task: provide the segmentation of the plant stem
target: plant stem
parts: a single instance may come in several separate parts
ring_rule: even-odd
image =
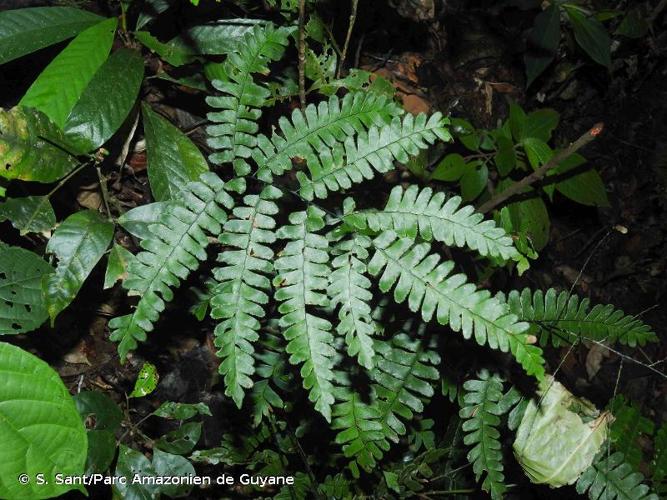
[[[492,210],[512,196],[519,193],[526,187],[531,185],[545,176],[549,170],[557,166],[563,161],[596,138],[602,131],[604,126],[603,123],[597,123],[593,127],[564,149],[556,154],[546,163],[534,172],[511,185],[505,190],[497,194],[488,201],[480,206],[477,211],[481,213],[486,213]]]
[[[358,3],[358,0],[351,0],[351,11],[350,15],[348,28],[339,63],[336,75],[336,78],[340,78],[348,50],[351,37],[356,19]]]
[[[305,2],[307,0],[299,0],[298,41],[298,68],[299,90],[300,104],[302,109],[306,107],[305,77]]]
[[[47,193],[46,198],[50,198],[56,192],[71,178],[79,172],[85,167],[90,165],[90,162],[85,162],[80,165],[60,180],[56,186],[52,190]]]
[[[108,189],[106,184],[107,180],[103,175],[98,164],[96,167],[97,174],[104,204],[108,219],[112,221],[112,218],[109,206],[109,196]]]

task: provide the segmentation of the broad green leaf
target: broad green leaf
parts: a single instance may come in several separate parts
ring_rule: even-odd
[[[557,52],[560,40],[560,13],[559,8],[555,3],[548,7],[536,17],[533,28],[528,36],[527,47],[524,57],[526,68],[527,81],[526,86],[529,87],[533,82],[552,62]]]
[[[263,23],[263,21],[237,18],[239,19],[225,19],[212,23],[195,26],[186,30],[184,34],[170,41],[169,43],[180,43],[186,46],[193,47],[196,53],[201,54],[215,55],[226,54],[233,50],[243,38],[255,25]]]
[[[160,215],[166,211],[169,202],[155,202],[136,207],[126,212],[118,218],[118,223],[127,231],[138,239],[143,240],[154,236],[148,229],[150,225],[159,222]]]
[[[451,123],[452,131],[460,142],[468,149],[472,151],[478,151],[480,146],[481,140],[480,136],[470,122],[463,119],[457,118],[452,118]]]
[[[595,169],[591,168],[557,183],[555,188],[565,196],[579,203],[591,206],[608,207],[609,203],[604,183]],[[578,154],[574,154],[559,164],[554,170],[554,174],[563,174],[585,163],[585,158]]]
[[[531,242],[533,247],[538,251],[545,247],[549,240],[550,225],[550,221],[547,209],[541,198],[533,198],[515,203],[514,203],[503,209],[508,209],[512,215],[512,219],[517,221],[514,227],[517,232],[521,234],[525,234]]]
[[[173,402],[164,402],[153,414],[156,416],[169,419],[186,420],[193,417],[198,414],[212,416],[209,407],[203,403],[190,404]]]
[[[181,455],[190,453],[200,439],[202,426],[201,422],[186,422],[177,429],[156,440],[153,445],[157,448],[170,453]]]
[[[648,20],[639,9],[633,9],[628,12],[615,32],[615,34],[624,36],[630,38],[641,38],[646,34],[650,27]]]
[[[55,255],[58,259],[58,263],[55,273],[44,279],[43,286],[48,311],[52,324],[60,312],[66,308],[74,299],[87,277],[105,252],[113,236],[114,228],[113,224],[103,219],[99,213],[89,210],[84,210],[76,213],[68,217],[55,231],[48,243],[46,248],[47,252]]]
[[[516,142],[520,142],[523,137],[523,132],[527,118],[527,116],[523,109],[515,102],[511,101],[510,103],[509,120],[509,126],[513,137]]]
[[[124,500],[150,500],[158,497],[160,487],[151,483],[150,478],[155,477],[157,473],[150,461],[140,452],[120,444],[118,458],[114,474],[117,477],[123,477],[127,480],[117,482],[114,487],[114,498],[121,498]],[[133,481],[136,477],[137,481]]]
[[[44,114],[34,109],[27,109],[17,106],[8,111],[0,110],[0,177],[46,183],[54,182],[68,173],[79,164],[74,155],[67,153],[73,149],[66,144],[63,132]]]
[[[74,36],[83,30],[100,22],[102,18],[90,12],[68,7],[36,7],[0,12],[0,45],[2,49],[0,56],[0,64],[2,64]]]
[[[552,109],[539,109],[528,114],[524,123],[521,140],[532,138],[538,139],[544,142],[548,142],[551,138],[551,134],[558,124],[559,120],[559,113]]]
[[[123,417],[123,413],[118,406],[110,397],[103,393],[95,391],[84,391],[74,396],[74,402],[83,421],[91,423],[87,432],[88,440],[88,451],[86,463],[86,474],[103,473],[108,469],[115,456],[116,448],[115,432],[119,428]]]
[[[39,256],[27,250],[18,247],[0,246],[0,335],[24,333],[38,328],[48,317],[41,291],[41,282],[43,277],[53,272],[53,268]]]
[[[68,116],[98,69],[102,66],[109,54],[113,40],[117,19],[107,19],[87,29],[78,35],[42,72],[33,83],[21,100],[19,104],[37,109],[45,113],[58,127],[62,128]]]
[[[466,164],[462,156],[456,153],[452,153],[445,156],[441,162],[437,165],[431,175],[431,179],[441,181],[454,181],[459,180],[470,166]]]
[[[488,180],[488,168],[485,164],[476,166],[468,165],[469,168],[460,180],[461,191],[461,195],[464,201],[469,201],[473,200],[479,196],[485,188]]]
[[[0,498],[23,499],[38,499],[58,496],[76,487],[57,483],[54,474],[83,475],[87,448],[86,432],[71,396],[58,375],[48,364],[18,347],[5,343],[0,343],[0,370],[2,377],[0,388],[0,475]],[[40,485],[35,479],[38,473],[44,474],[45,483]],[[22,484],[18,479],[21,474],[27,474],[29,482]]]
[[[161,42],[147,31],[140,31],[135,33],[136,38],[145,46],[152,51],[156,53],[166,62],[175,67],[178,67],[191,62],[196,59],[196,54],[192,46],[183,43],[181,39],[177,38],[165,43]]]
[[[97,71],[68,116],[64,126],[65,134],[69,141],[82,151],[91,151],[103,145],[120,127],[126,119],[136,100],[143,77],[143,59],[138,52],[127,49],[120,49],[111,55],[107,61]]]
[[[115,434],[106,430],[87,430],[88,447],[88,451],[85,468],[85,474],[103,473],[108,470],[115,457],[117,444]]]
[[[122,281],[126,276],[126,271],[128,263],[134,258],[134,255],[122,246],[116,243],[115,242],[108,256],[107,270],[106,268],[103,290],[113,287],[116,282],[120,280]]]
[[[156,476],[167,477],[186,477],[195,476],[196,472],[192,464],[186,458],[176,455],[164,452],[156,448],[153,452],[153,458],[152,463]],[[183,485],[174,482],[176,484],[166,485],[160,485],[160,493],[170,497],[187,496],[192,489],[192,485],[188,485],[185,481]]]
[[[48,197],[44,196],[29,196],[22,198],[10,198],[5,202],[0,204],[0,221],[9,220],[15,228],[19,230],[21,235],[29,233],[41,233],[49,231],[56,225],[56,217]]]
[[[159,377],[156,366],[145,361],[136,379],[134,388],[129,397],[144,397],[152,392],[156,389]]]
[[[207,162],[201,152],[187,136],[167,120],[151,110],[145,103],[142,107],[148,164],[147,168],[150,185],[154,198],[158,201],[174,199],[184,190],[186,184],[191,181],[197,181],[202,173],[208,170]]]
[[[497,141],[498,151],[495,156],[495,163],[499,174],[504,177],[508,175],[516,167],[516,156],[513,141],[503,136],[498,136]]]
[[[523,140],[523,146],[531,166],[535,171],[541,166],[545,164],[553,157],[554,153],[546,143],[539,139],[530,137]]]
[[[596,62],[608,68],[611,66],[611,40],[604,26],[597,20],[593,17],[586,17],[579,8],[572,6],[565,5],[564,7],[574,31],[575,39],[584,51]]]

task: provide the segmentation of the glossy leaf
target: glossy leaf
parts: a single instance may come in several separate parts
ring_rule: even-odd
[[[591,206],[608,207],[609,203],[605,186],[600,176],[595,169],[591,168],[558,182],[555,187],[561,193],[572,200],[582,204]],[[587,162],[584,158],[576,153],[559,164],[554,170],[554,174],[564,174]]]
[[[114,487],[114,496],[118,498],[134,500],[149,500],[157,497],[159,493],[159,486],[151,483],[150,478],[155,477],[157,474],[151,462],[140,452],[121,444],[119,447],[119,452],[116,467],[114,472],[114,476],[127,478],[125,481],[118,481]],[[133,481],[136,477],[137,481]]]
[[[190,181],[196,181],[202,173],[208,170],[208,166],[204,157],[200,151],[186,135],[164,118],[152,111],[148,104],[143,104],[142,109],[148,161],[148,175],[152,192],[157,202],[176,198],[178,193],[184,190],[186,184]]]
[[[21,235],[29,233],[44,233],[49,231],[56,225],[56,217],[48,197],[44,196],[30,196],[22,198],[10,198],[5,202],[0,204],[0,221],[9,220],[15,228],[19,230]]]
[[[141,240],[147,239],[153,235],[149,230],[149,226],[158,222],[161,214],[166,211],[169,202],[156,202],[138,206],[124,213],[118,218],[118,222],[124,229],[137,238]]]
[[[214,55],[226,54],[235,49],[239,43],[243,40],[244,35],[250,31],[256,25],[263,22],[258,20],[237,18],[238,19],[223,19],[212,23],[197,25],[186,30],[184,34],[174,40],[179,40],[184,44],[194,47],[196,53]]]
[[[75,487],[56,483],[55,474],[79,476],[83,474],[87,448],[86,431],[70,394],[58,375],[48,364],[18,347],[5,343],[0,343],[0,369],[3,379],[0,389],[0,405],[2,412],[0,423],[0,442],[4,443],[0,450],[0,497],[16,499],[25,498],[46,498],[58,496]],[[22,474],[28,474],[30,480],[24,485],[16,479]],[[45,483],[41,485],[34,479],[37,473],[44,474]]]
[[[134,255],[122,246],[116,243],[115,242],[108,256],[108,261],[104,281],[103,289],[111,288],[118,280],[124,280],[127,275],[127,267],[129,263],[134,257]]]
[[[528,37],[527,44],[527,48],[524,58],[526,69],[527,82],[525,86],[530,86],[535,79],[551,64],[557,52],[560,40],[560,11],[558,5],[553,4],[548,7],[535,18],[534,25]]]
[[[90,12],[69,7],[36,7],[4,11],[0,13],[0,45],[2,49],[0,56],[0,64],[2,64],[74,36],[83,30],[100,22],[102,18]]]
[[[208,406],[204,403],[189,404],[185,403],[169,402],[164,402],[153,414],[156,416],[169,419],[186,420],[191,418],[198,414],[210,416],[212,415]]]
[[[166,43],[161,42],[147,31],[139,31],[135,33],[135,37],[150,50],[156,53],[166,62],[175,67],[178,67],[191,62],[195,59],[196,53],[191,45],[184,44],[182,40],[178,38]]]
[[[53,272],[53,268],[39,256],[27,250],[18,247],[0,246],[0,335],[25,333],[38,328],[48,317],[41,290],[41,283],[43,278]]]
[[[48,243],[46,250],[57,257],[58,263],[55,273],[49,276],[44,280],[43,284],[47,307],[52,324],[60,312],[68,306],[76,296],[87,277],[105,252],[113,236],[114,228],[113,224],[105,220],[96,212],[89,210],[84,210],[76,213],[68,217],[55,231]]]
[[[42,72],[33,83],[21,100],[19,104],[37,109],[45,113],[58,127],[62,128],[68,116],[95,74],[107,58],[111,48],[117,23],[116,19],[107,19],[87,29],[78,35]]]
[[[46,183],[54,182],[64,176],[76,167],[78,163],[77,159],[69,153],[73,148],[67,145],[63,132],[44,114],[34,109],[27,109],[17,106],[8,111],[0,110],[0,177]]]
[[[196,445],[200,438],[202,425],[201,422],[186,422],[177,429],[156,440],[153,445],[159,449],[173,454],[182,455],[189,453]]]
[[[593,17],[586,17],[578,7],[565,5],[564,7],[573,29],[576,41],[593,60],[599,64],[609,68],[611,65],[611,40],[604,26],[597,20]]]
[[[127,49],[119,49],[97,71],[70,113],[65,122],[64,129],[69,142],[75,145],[80,151],[91,151],[103,145],[120,127],[126,119],[136,100],[143,77],[143,59],[138,52]]]
[[[152,463],[156,476],[161,477],[182,477],[182,478],[195,476],[196,472],[192,464],[185,458],[181,456],[164,452],[156,448],[153,452],[153,456]],[[168,484],[160,485],[160,493],[169,497],[187,496],[192,489],[192,485],[188,485],[186,481],[184,484],[179,484],[175,480],[173,484]]]

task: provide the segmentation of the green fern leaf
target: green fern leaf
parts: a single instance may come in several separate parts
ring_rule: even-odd
[[[369,256],[368,249],[372,243],[368,237],[361,235],[354,235],[350,238],[343,240],[335,245],[331,252],[335,257],[331,263],[334,269],[329,278],[329,286],[327,290],[333,307],[340,306],[338,316],[340,320],[336,326],[337,332],[344,337],[350,356],[356,356],[360,365],[368,369],[372,369],[374,365],[373,335],[376,328],[371,317],[371,309],[369,305],[373,295],[370,291],[371,283],[365,275],[367,269],[365,263]]]
[[[344,142],[347,138],[364,132],[373,125],[379,126],[386,125],[394,117],[402,114],[401,108],[386,97],[376,93],[364,91],[346,94],[342,100],[333,95],[328,101],[322,101],[316,106],[311,104],[302,111],[297,109],[292,112],[291,119],[281,117],[278,124],[280,133],[274,133],[271,138],[261,135],[257,139],[258,147],[253,150],[252,156],[258,166],[258,178],[270,183],[273,174],[279,175],[292,168],[291,158],[299,157],[311,162],[324,150]]]
[[[544,362],[541,349],[529,343],[530,339],[527,333],[528,325],[520,322],[515,315],[510,313],[508,306],[490,295],[488,291],[476,289],[475,285],[468,282],[464,274],[450,275],[455,265],[450,261],[441,262],[438,254],[430,253],[430,245],[426,243],[416,244],[411,238],[399,238],[393,231],[386,231],[372,241],[376,251],[368,266],[369,273],[373,276],[382,274],[379,280],[379,288],[387,294],[396,284],[393,295],[395,301],[400,304],[407,299],[410,310],[414,312],[420,311],[424,321],[430,321],[435,314],[438,323],[449,326],[455,332],[461,331],[465,339],[469,339],[474,334],[476,342],[481,345],[487,344],[492,348],[505,352],[510,351],[527,372],[541,380],[544,376]]]
[[[435,368],[440,362],[440,356],[433,351],[426,349],[422,340],[413,340],[405,334],[398,334],[389,341],[376,341],[375,348],[379,358],[376,367],[371,374],[378,400],[377,404],[380,410],[380,418],[385,435],[391,441],[398,442],[400,436],[405,435],[406,428],[401,418],[407,421],[411,420],[415,413],[419,414],[423,412],[424,400],[428,400],[434,395],[434,386],[439,378],[439,371]]]
[[[283,409],[284,402],[273,386],[285,390],[289,390],[289,383],[292,377],[286,370],[286,364],[284,356],[284,341],[276,335],[264,333],[260,342],[260,349],[253,354],[257,362],[257,375],[261,378],[253,386],[250,398],[253,403],[253,426],[257,427],[264,417],[269,417],[276,408]]]
[[[287,348],[292,364],[303,364],[301,371],[304,388],[310,391],[309,399],[315,404],[315,408],[329,421],[331,420],[331,406],[334,402],[333,387],[333,368],[335,351],[333,345],[332,326],[329,321],[311,313],[309,306],[325,307],[329,305],[325,292],[328,282],[329,270],[328,242],[326,238],[316,233],[324,227],[323,211],[314,207],[309,207],[307,211],[292,213],[289,218],[291,225],[282,226],[277,233],[278,238],[290,240],[275,262],[275,269],[279,272],[274,281],[276,288],[275,298],[281,303],[278,309],[281,315],[280,326],[288,343]]]
[[[215,329],[216,344],[220,349],[217,354],[222,360],[219,370],[224,376],[226,394],[233,398],[240,409],[242,404],[245,390],[253,386],[251,376],[254,372],[253,349],[252,343],[259,339],[260,320],[265,314],[264,305],[268,303],[271,284],[267,276],[273,272],[273,252],[269,246],[275,242],[275,221],[272,217],[279,212],[275,202],[282,194],[276,187],[268,186],[258,195],[249,195],[244,198],[244,206],[237,206],[233,211],[233,218],[226,222],[220,240],[226,249],[221,252],[217,260],[224,265],[213,272],[219,284],[211,301],[211,317],[221,321]]]
[[[251,171],[247,161],[257,144],[256,135],[258,131],[257,121],[261,115],[261,111],[271,94],[265,86],[255,82],[252,75],[257,73],[266,75],[269,71],[268,64],[281,58],[288,43],[288,37],[291,30],[283,28],[274,28],[271,24],[255,27],[244,35],[243,39],[228,56],[222,68],[225,79],[213,80],[212,84],[218,90],[222,92],[223,96],[212,96],[205,99],[210,106],[223,110],[208,114],[208,119],[217,123],[206,128],[209,136],[208,144],[213,148],[222,151],[211,154],[209,158],[215,164],[233,163],[236,174],[240,176],[246,175]]]
[[[348,137],[342,146],[337,146],[330,150],[326,148],[320,150],[318,155],[308,161],[309,176],[302,172],[297,173],[301,195],[310,200],[315,197],[326,198],[329,191],[351,188],[352,183],[358,183],[374,177],[374,170],[382,174],[394,169],[394,159],[404,164],[421,150],[427,149],[438,138],[444,141],[452,139],[444,125],[450,122],[438,112],[428,117],[424,114],[415,117],[409,113],[402,119],[395,117],[390,124],[381,126],[371,126],[367,132],[362,132],[356,137]]]
[[[604,458],[596,462],[583,473],[576,483],[576,489],[579,494],[587,494],[591,500],[658,500],[658,496],[650,492],[649,486],[642,484],[644,478],[641,473],[634,472],[631,466],[625,462],[622,452],[617,452],[608,457],[603,454]]]
[[[573,343],[582,336],[594,340],[601,341],[616,342],[633,347],[657,341],[657,337],[650,327],[637,318],[626,314],[610,305],[596,305],[591,308],[589,300],[580,298],[565,291],[559,293],[550,288],[545,294],[539,290],[532,292],[525,288],[521,293],[512,290],[507,299],[511,311],[522,320],[530,322],[532,334],[538,336],[543,347],[549,343],[556,347]]]
[[[631,465],[633,469],[638,470],[643,458],[642,448],[639,442],[642,436],[652,436],[654,429],[654,423],[649,419],[642,416],[640,410],[634,402],[629,402],[621,395],[617,395],[610,403],[609,408],[614,416],[614,420],[611,425],[609,435],[614,448],[623,453],[627,463]]]
[[[500,434],[497,428],[500,423],[500,416],[507,410],[506,406],[500,404],[503,398],[503,380],[497,375],[484,370],[478,374],[478,379],[466,381],[463,386],[466,393],[463,399],[464,405],[461,409],[459,415],[464,420],[462,428],[466,434],[463,441],[467,445],[472,447],[467,457],[473,468],[477,482],[486,473],[482,486],[483,490],[488,491],[493,499],[501,498],[506,490],[504,480]]]
[[[414,239],[419,235],[423,240],[442,242],[450,246],[467,247],[478,252],[482,255],[509,259],[518,255],[511,237],[491,220],[484,220],[482,214],[477,213],[472,205],[461,206],[461,198],[457,196],[447,199],[443,192],[434,193],[429,187],[420,190],[418,186],[413,185],[405,190],[400,185],[394,188],[384,209],[380,211],[368,210],[356,211],[345,216],[345,221],[359,229],[369,228],[376,232],[392,230],[401,236]]]
[[[654,454],[652,462],[651,460],[652,480],[654,489],[664,498],[667,494],[667,425],[663,424],[656,434],[654,441]]]
[[[166,206],[157,223],[149,226],[152,237],[141,241],[143,249],[128,266],[128,275],[122,286],[129,291],[129,295],[137,295],[141,297],[133,313],[112,319],[109,323],[111,331],[111,340],[119,342],[118,348],[121,359],[125,359],[127,353],[136,348],[138,341],[144,341],[165,307],[165,303],[173,299],[172,288],[178,286],[206,257],[205,248],[210,244],[206,233],[218,235],[227,217],[224,208],[231,209],[234,201],[224,189],[225,185],[215,173],[207,172],[200,177],[200,181],[188,183],[180,197]]]

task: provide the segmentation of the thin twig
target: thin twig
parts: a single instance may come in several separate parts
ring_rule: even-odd
[[[526,187],[531,185],[544,177],[548,171],[557,166],[563,161],[596,138],[603,131],[603,123],[597,123],[589,130],[566,148],[555,155],[546,163],[531,174],[514,183],[510,187],[496,195],[477,209],[479,213],[487,213],[501,204],[510,197],[521,192]]]
[[[107,214],[108,220],[112,220],[111,212],[109,206],[109,194],[107,184],[107,178],[102,174],[100,166],[96,164],[96,169],[99,183],[103,201],[105,208]]]
[[[351,0],[351,11],[349,19],[349,23],[347,32],[341,55],[336,75],[336,78],[340,78],[348,50],[351,37],[356,19],[358,3],[358,0]]]
[[[129,153],[129,149],[137,128],[139,119],[139,111],[137,111],[135,118],[129,133],[124,143],[120,153],[115,162],[115,165],[121,169],[122,168]]]
[[[305,79],[305,4],[305,0],[299,0],[298,48],[298,68],[299,90],[300,103],[301,108],[305,108],[306,104]]]

